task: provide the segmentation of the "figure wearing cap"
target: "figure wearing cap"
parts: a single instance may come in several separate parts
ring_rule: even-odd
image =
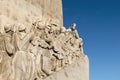
[[[13,25],[5,25],[4,28],[5,33],[1,35],[1,37],[0,42],[1,42],[0,45],[0,50],[5,51],[6,51],[9,56],[10,54],[10,56],[14,54],[15,50],[13,42],[13,36],[14,32],[13,29]],[[1,41],[1,40],[2,40],[3,41]]]
[[[26,32],[26,27],[24,25],[20,24],[15,27],[18,27],[18,29],[14,36],[15,43],[16,49],[16,51],[21,51],[26,50],[33,35],[33,32],[29,33]]]

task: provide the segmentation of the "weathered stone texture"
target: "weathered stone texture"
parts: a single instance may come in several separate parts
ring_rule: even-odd
[[[82,47],[83,41],[82,43],[82,38],[80,38],[75,28],[76,24],[71,25],[69,29],[67,29],[63,26],[62,21],[62,7],[61,0],[0,0],[0,53],[0,80],[89,80],[89,62],[88,58],[84,55],[84,52]]]
[[[85,57],[80,59],[74,63],[70,65],[69,66],[64,68],[61,70],[46,78],[43,80],[89,80],[89,71],[88,73],[89,69],[89,64],[87,56],[85,56]]]
[[[47,21],[47,22],[52,20],[52,21],[56,22],[56,23],[61,25],[63,24],[62,17],[62,13],[61,0],[0,0],[0,24],[1,22],[0,26],[1,25],[16,23],[20,23],[24,24],[28,26],[30,26],[31,23],[34,22],[39,19],[40,20],[42,20]]]

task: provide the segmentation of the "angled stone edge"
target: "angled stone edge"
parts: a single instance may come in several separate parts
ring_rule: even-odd
[[[0,80],[89,80],[89,62],[88,58],[84,53],[82,46],[83,45],[82,38],[80,38],[75,28],[77,24],[72,24],[69,29],[67,29],[63,26],[62,21],[62,13],[61,0],[48,0],[50,1],[44,0],[0,0],[0,6],[1,4],[0,11]],[[56,8],[52,7],[48,11],[50,4],[56,4]]]

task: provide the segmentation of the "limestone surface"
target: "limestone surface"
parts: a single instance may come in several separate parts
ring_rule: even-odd
[[[79,36],[76,29],[75,30],[76,25],[75,23],[71,25],[69,29],[67,29],[63,26],[62,17],[62,1],[60,0],[0,0],[0,6],[1,4],[0,11],[0,80],[89,80],[89,61],[87,57],[84,53],[82,45],[83,44],[82,40]]]

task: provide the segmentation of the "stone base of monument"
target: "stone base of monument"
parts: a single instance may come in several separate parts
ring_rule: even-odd
[[[85,57],[80,59],[74,63],[73,63],[70,65],[55,73],[50,76],[45,78],[44,80],[89,80],[89,71],[88,73],[89,69],[89,65],[87,64],[89,64],[88,59],[86,56]]]

